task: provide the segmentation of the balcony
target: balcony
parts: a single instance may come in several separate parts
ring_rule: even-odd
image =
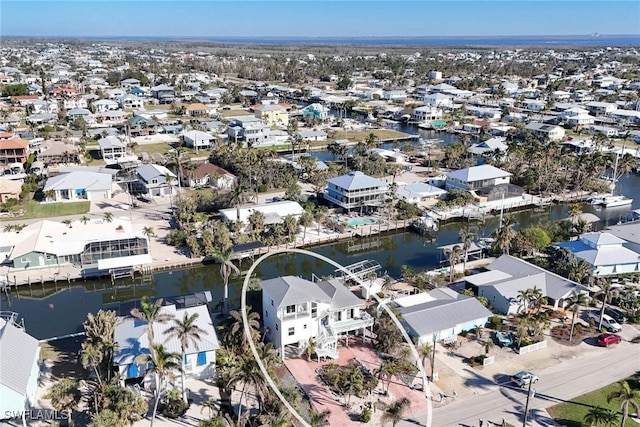
[[[336,334],[340,334],[364,328],[373,326],[374,320],[372,316],[365,312],[361,312],[360,317],[356,318],[348,319],[336,322],[331,323],[330,327]]]

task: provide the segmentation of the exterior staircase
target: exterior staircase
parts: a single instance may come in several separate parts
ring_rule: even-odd
[[[317,337],[317,346],[316,353],[318,357],[329,357],[333,359],[338,359],[337,344],[337,336],[335,332],[330,326],[322,326]]]

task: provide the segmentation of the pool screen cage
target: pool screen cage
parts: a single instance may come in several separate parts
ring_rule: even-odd
[[[517,197],[521,197],[524,193],[524,189],[516,185],[508,183],[509,184],[499,184],[495,186],[484,187],[480,188],[475,191],[478,196],[482,197],[486,197],[488,201],[493,201],[502,199],[504,197],[505,199]]]

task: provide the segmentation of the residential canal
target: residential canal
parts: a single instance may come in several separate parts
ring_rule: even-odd
[[[163,297],[209,290],[213,297],[213,305],[223,297],[223,289],[218,265],[206,265],[179,271],[157,273],[146,283],[140,278],[118,280],[114,287],[109,280],[96,280],[92,281],[25,286],[0,298],[0,309],[18,312],[25,320],[25,325],[29,333],[40,339],[53,337],[81,331],[87,312],[96,312],[100,309],[115,309],[121,303],[139,299],[143,296]],[[461,222],[442,225],[437,235],[433,237],[421,235],[408,231],[364,238],[311,248],[314,251],[329,257],[346,266],[368,258],[377,261],[390,276],[399,278],[401,266],[406,265],[417,271],[434,269],[441,264],[438,246],[457,242],[460,228],[467,225]],[[284,275],[299,275],[308,278],[314,273],[319,276],[332,274],[334,269],[317,260],[301,255],[280,255],[267,259],[256,271],[257,277],[266,279]],[[567,205],[557,205],[543,211],[524,211],[514,214],[520,226],[527,226],[547,219],[558,220],[567,217]],[[620,182],[622,193],[634,199],[633,209],[640,209],[640,175],[635,174],[623,177]],[[629,207],[596,210],[585,204],[584,212],[593,212],[604,220],[597,225],[601,229],[606,222],[615,223],[628,214]],[[488,237],[497,226],[498,218],[487,218],[484,223],[470,223],[479,237]],[[230,287],[230,297],[238,302],[241,278],[233,278]],[[241,266],[242,271],[249,269],[249,260],[245,260]]]

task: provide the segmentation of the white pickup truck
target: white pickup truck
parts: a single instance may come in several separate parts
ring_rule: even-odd
[[[608,331],[616,333],[621,331],[622,327],[610,316],[605,313],[602,318],[602,327],[606,328]],[[600,325],[600,310],[588,311],[587,316],[593,319],[596,325]]]

